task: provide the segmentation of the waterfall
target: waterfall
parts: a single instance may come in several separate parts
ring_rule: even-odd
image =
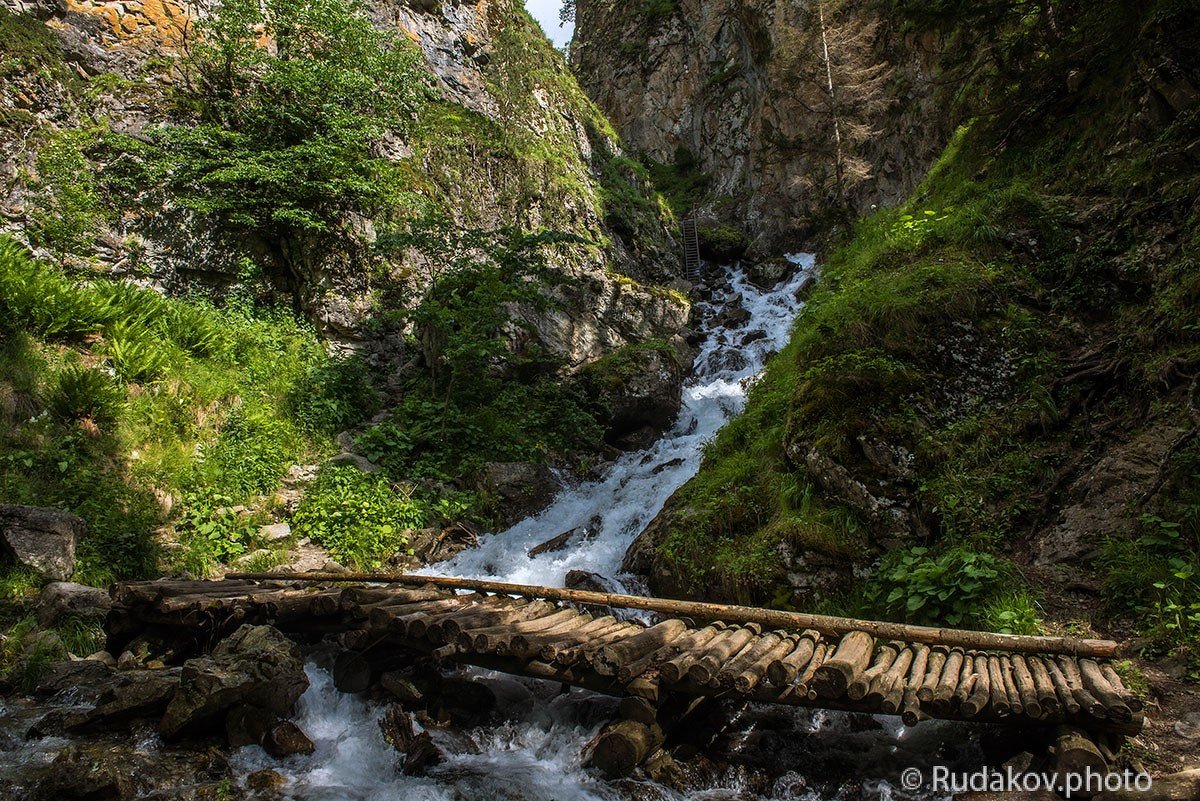
[[[366,700],[337,693],[327,670],[313,663],[308,669],[312,685],[300,702],[298,723],[316,743],[316,754],[276,762],[255,746],[234,756],[234,767],[242,774],[267,767],[285,774],[287,797],[315,801],[436,801],[609,801],[630,795],[581,769],[582,747],[615,712],[615,700],[578,690],[560,694],[558,685],[506,677],[471,668],[472,676],[497,688],[501,720],[470,731],[431,731],[447,759],[422,778],[402,775],[395,751],[383,740],[378,724],[383,709]],[[508,529],[482,538],[478,546],[429,571],[452,576],[498,579],[516,583],[561,586],[568,570],[581,569],[616,579],[626,549],[660,511],[669,497],[698,471],[703,447],[744,404],[748,389],[771,355],[785,344],[801,305],[797,293],[815,267],[812,255],[794,255],[795,274],[773,289],[760,290],[738,270],[728,270],[725,283],[700,310],[702,320],[736,304],[745,309],[732,327],[708,330],[683,393],[681,412],[671,430],[646,450],[625,454],[600,478],[563,491],[547,510]],[[847,716],[799,709],[777,710],[789,723],[769,755],[792,770],[766,788],[752,789],[744,775],[735,770],[708,789],[686,796],[654,784],[638,783],[638,798],[670,801],[744,798],[815,801],[821,797],[805,776],[822,776],[832,764],[844,769],[849,753],[860,766],[886,776],[886,766],[919,764],[923,754],[936,753],[941,723],[924,727],[919,738],[893,720],[882,719],[867,731],[855,731]],[[528,550],[555,535],[582,526],[592,526],[596,535],[560,551],[529,558]],[[887,800],[905,798],[883,780],[859,782],[856,793],[837,797]],[[754,738],[754,724],[737,736]],[[765,747],[748,738],[746,748]],[[797,739],[796,731],[817,739]]]

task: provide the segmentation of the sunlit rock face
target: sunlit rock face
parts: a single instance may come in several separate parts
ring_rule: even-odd
[[[770,255],[828,224],[835,210],[858,212],[902,199],[924,174],[947,140],[946,119],[934,102],[936,41],[916,40],[879,18],[872,3],[856,0],[825,11],[823,27],[814,3],[770,0],[680,0],[673,10],[650,16],[634,4],[579,0],[572,57],[584,88],[612,120],[630,147],[666,164],[684,156],[711,177],[710,198],[700,211],[743,228],[754,236],[752,255]],[[839,163],[834,142],[835,115],[843,153]]]
[[[582,92],[569,68],[517,0],[442,3],[387,0],[366,7],[378,28],[402,33],[421,52],[436,93],[409,128],[374,143],[376,155],[399,162],[412,178],[412,188],[461,228],[562,232],[578,238],[553,249],[549,261],[553,308],[531,314],[530,327],[542,348],[574,369],[632,342],[676,336],[689,317],[686,302],[650,288],[669,283],[678,275],[677,249],[669,231],[673,223],[602,113]],[[236,284],[248,261],[260,266],[276,290],[290,296],[327,337],[352,349],[372,348],[401,364],[405,332],[380,332],[367,323],[380,312],[374,277],[379,271],[421,284],[426,254],[409,250],[383,266],[371,248],[395,210],[385,209],[377,219],[347,212],[336,246],[319,248],[307,241],[276,242],[218,225],[181,207],[171,195],[146,186],[137,205],[106,222],[89,264],[175,292],[195,287],[225,289]],[[5,7],[43,21],[61,46],[67,77],[51,80],[19,75],[3,79],[0,110],[30,114],[30,124],[70,131],[100,120],[115,133],[142,138],[153,126],[184,121],[170,94],[181,78],[175,62],[196,30],[195,22],[213,11],[217,3],[182,4],[167,0],[6,0]],[[35,206],[28,176],[35,176],[36,151],[24,146],[18,125],[0,130],[0,150],[11,167],[0,172],[0,230],[21,237]],[[77,75],[89,93],[86,109],[65,84]],[[98,152],[96,170],[109,167]]]

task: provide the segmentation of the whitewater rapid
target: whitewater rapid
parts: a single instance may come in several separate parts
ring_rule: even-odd
[[[478,546],[424,572],[450,576],[496,579],[523,584],[560,587],[569,570],[583,570],[616,579],[626,550],[663,507],[669,497],[698,471],[703,447],[731,417],[743,408],[750,383],[761,373],[769,356],[785,345],[801,305],[797,292],[812,276],[814,257],[806,253],[787,257],[797,268],[793,275],[774,288],[762,290],[750,283],[741,271],[729,269],[721,286],[696,310],[701,318],[738,305],[746,311],[735,326],[710,330],[696,356],[692,377],[682,391],[682,408],[672,428],[647,449],[625,454],[599,479],[562,492],[549,508],[501,533],[484,536]],[[588,540],[577,536],[569,547],[530,559],[528,551],[553,536],[580,527],[591,527]]]
[[[710,320],[728,310],[745,309],[726,318],[737,322],[726,327],[711,327],[697,355],[693,375],[683,391],[681,412],[671,430],[647,449],[622,455],[601,478],[563,491],[547,510],[504,531],[482,537],[478,546],[427,572],[453,576],[497,579],[516,583],[561,586],[569,570],[596,572],[630,589],[629,578],[618,575],[626,549],[663,507],[668,498],[699,470],[703,447],[745,403],[748,390],[772,354],[784,346],[802,306],[799,289],[813,277],[814,257],[803,254],[788,257],[797,270],[779,285],[766,291],[752,285],[740,271],[728,270],[725,281],[698,310],[700,320]],[[312,685],[300,701],[297,722],[316,744],[315,754],[277,762],[255,746],[236,753],[232,764],[241,775],[270,768],[285,775],[287,797],[315,801],[608,801],[630,797],[631,783],[608,784],[581,768],[581,750],[598,729],[615,715],[615,700],[580,690],[560,693],[558,685],[528,680],[520,681],[472,668],[471,675],[498,688],[500,721],[466,732],[431,731],[447,759],[422,778],[402,775],[395,751],[383,740],[378,723],[384,709],[364,699],[337,693],[326,667],[314,662],[307,668]],[[918,764],[922,754],[937,752],[938,731],[925,726],[919,738],[896,721],[881,721],[867,732],[854,730],[847,716],[792,709],[776,711],[784,722],[777,736],[749,721],[741,733],[751,750],[767,749],[792,770],[766,787],[751,787],[746,773],[735,770],[687,796],[650,783],[636,783],[638,798],[668,801],[711,801],[748,798],[776,801],[817,801],[833,797],[889,801],[908,798],[881,779],[858,782],[850,794],[823,795],[816,777],[852,755],[855,765],[875,766],[883,777],[891,764]],[[585,526],[593,528],[591,539],[578,538],[565,549],[530,559],[527,551],[556,534]]]

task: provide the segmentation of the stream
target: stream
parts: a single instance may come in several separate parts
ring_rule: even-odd
[[[644,781],[606,782],[581,768],[581,749],[615,711],[615,700],[580,690],[562,693],[556,684],[511,678],[471,668],[470,675],[496,689],[502,721],[472,730],[430,732],[447,759],[423,777],[402,776],[396,765],[397,755],[381,736],[378,722],[383,708],[357,697],[338,694],[326,666],[319,659],[308,664],[311,687],[301,700],[297,722],[317,745],[315,755],[278,762],[254,746],[234,755],[234,769],[242,775],[269,768],[285,776],[287,797],[314,801],[453,800],[458,801],[595,801],[615,799],[744,799],[823,801],[931,798],[906,794],[889,782],[902,768],[973,759],[973,741],[954,724],[930,723],[906,730],[896,718],[871,718],[797,709],[753,709],[730,730],[738,732],[722,746],[739,764],[698,777],[695,790],[685,793]],[[772,354],[784,346],[799,310],[798,291],[815,268],[811,255],[794,255],[795,274],[771,290],[757,289],[737,270],[729,270],[724,285],[698,309],[700,321],[711,321],[721,310],[739,305],[747,311],[734,326],[710,330],[698,353],[693,376],[683,390],[682,409],[672,429],[649,448],[621,456],[601,478],[563,491],[549,508],[503,532],[484,536],[476,547],[427,572],[453,576],[497,579],[516,583],[561,586],[569,570],[585,570],[613,580],[619,590],[639,592],[634,579],[618,575],[625,551],[679,487],[698,471],[704,445],[744,404],[748,388]],[[562,550],[530,559],[527,551],[557,533],[583,526],[591,533]]]

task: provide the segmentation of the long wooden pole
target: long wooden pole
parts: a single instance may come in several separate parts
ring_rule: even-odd
[[[1112,658],[1118,655],[1118,644],[1112,641],[1049,636],[1011,635],[894,623],[730,605],[645,597],[480,580],[405,574],[382,575],[343,573],[232,573],[225,577],[230,580],[373,583],[436,587],[495,593],[603,606],[637,609],[707,620],[719,620],[731,623],[756,623],[763,626],[794,630],[810,629],[832,637],[840,637],[853,631],[862,631],[881,639],[972,649]]]

